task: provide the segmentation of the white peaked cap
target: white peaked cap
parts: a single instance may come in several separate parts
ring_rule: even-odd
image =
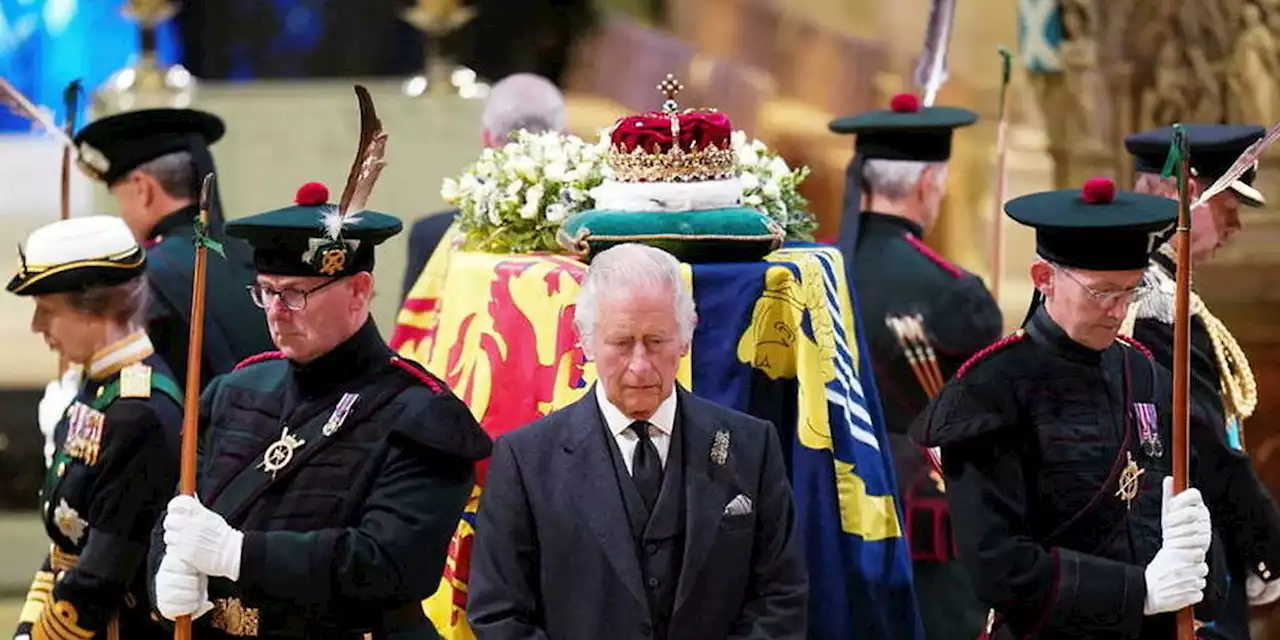
[[[43,226],[31,233],[19,251],[19,271],[9,283],[8,290],[21,295],[36,295],[77,290],[119,283],[137,276],[142,271],[145,260],[145,252],[122,219],[114,216],[94,215],[63,220]]]

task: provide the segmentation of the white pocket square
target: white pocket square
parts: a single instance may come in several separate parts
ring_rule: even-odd
[[[753,512],[753,505],[751,499],[743,494],[738,494],[735,498],[726,505],[722,515],[731,516],[746,515]]]

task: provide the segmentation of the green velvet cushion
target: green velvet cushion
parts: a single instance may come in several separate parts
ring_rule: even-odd
[[[635,242],[667,250],[683,263],[746,262],[760,260],[781,245],[784,234],[779,226],[755,209],[736,207],[720,209],[678,212],[637,212],[598,210],[588,210],[566,219],[559,232],[558,239],[563,248],[588,259],[617,244]]]

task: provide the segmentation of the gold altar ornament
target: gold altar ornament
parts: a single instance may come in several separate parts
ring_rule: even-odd
[[[433,96],[456,95],[466,98],[481,98],[487,95],[488,85],[479,81],[474,71],[464,66],[458,65],[444,53],[441,43],[442,39],[468,23],[475,17],[475,10],[462,4],[457,0],[419,0],[401,14],[404,20],[424,34],[425,38],[423,72],[405,81],[403,88],[405,94],[414,97],[424,95]]]
[[[169,0],[126,0],[121,12],[124,17],[139,25],[140,51],[130,65],[114,73],[94,93],[94,109],[99,117],[138,109],[172,107],[183,108],[190,106],[196,86],[195,79],[187,69],[180,64],[165,66],[160,63],[155,48],[155,29],[178,13],[178,7]]]

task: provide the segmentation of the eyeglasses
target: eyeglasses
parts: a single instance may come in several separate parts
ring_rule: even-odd
[[[1122,289],[1099,290],[1083,282],[1069,270],[1064,268],[1057,268],[1056,271],[1063,274],[1077,285],[1094,300],[1105,307],[1110,307],[1127,298],[1130,302],[1138,302],[1153,289],[1145,274],[1141,283],[1133,287]]]
[[[304,290],[288,287],[282,290],[276,290],[264,285],[257,284],[245,285],[252,299],[256,306],[263,309],[267,309],[273,300],[278,297],[285,307],[293,311],[302,311],[306,309],[309,296],[341,280],[340,278],[334,278],[308,290]]]

